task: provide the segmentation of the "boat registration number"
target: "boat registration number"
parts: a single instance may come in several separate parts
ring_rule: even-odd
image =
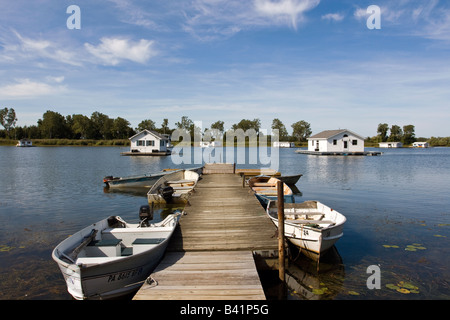
[[[118,281],[134,277],[140,275],[143,271],[143,267],[140,267],[135,269],[124,271],[109,275],[108,280],[108,282],[111,282]]]

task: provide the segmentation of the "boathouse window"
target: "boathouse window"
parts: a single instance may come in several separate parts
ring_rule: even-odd
[[[155,141],[151,140],[147,140],[146,146],[154,146],[155,145]]]
[[[352,145],[357,145],[357,140],[352,140]]]
[[[142,140],[138,140],[137,142],[137,146],[144,146],[144,141]]]
[[[333,141],[333,145],[337,145],[337,140],[335,138]]]

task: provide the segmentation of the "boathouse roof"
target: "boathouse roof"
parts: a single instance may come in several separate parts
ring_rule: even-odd
[[[364,138],[357,134],[347,129],[339,129],[337,130],[326,130],[319,133],[308,138],[309,139],[328,139],[337,135],[341,133],[348,132],[357,137],[363,140],[364,140]]]
[[[157,132],[150,130],[145,129],[143,130],[129,138],[129,140],[132,140],[138,136],[144,133],[145,135],[149,134],[153,135],[157,138],[161,140],[169,140],[169,138],[168,137],[161,134]]]

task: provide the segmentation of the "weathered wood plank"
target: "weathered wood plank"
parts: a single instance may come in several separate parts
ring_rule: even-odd
[[[144,284],[134,298],[135,300],[148,299],[154,300],[165,299],[172,299],[181,300],[185,299],[200,300],[214,299],[227,300],[240,299],[250,300],[255,299],[260,300],[266,298],[263,291],[251,252],[236,251],[232,252],[206,252],[175,252],[167,253],[163,261],[152,274],[153,284]]]
[[[206,300],[210,299],[221,300],[238,300],[266,299],[256,268],[252,251],[277,250],[278,246],[275,227],[254,195],[248,187],[242,188],[242,178],[234,174],[212,174],[202,176],[185,209],[186,214],[181,217],[179,225],[172,238],[164,258],[150,277],[156,281],[151,284],[145,283],[135,296],[135,300],[178,300],[191,299]]]

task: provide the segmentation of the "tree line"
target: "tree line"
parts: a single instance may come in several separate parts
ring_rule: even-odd
[[[389,125],[386,123],[380,123],[377,128],[377,136],[370,139],[373,142],[401,142],[406,145],[412,144],[417,140],[415,136],[415,126],[410,124],[411,125],[406,125],[402,128],[397,125],[392,125],[389,129]]]
[[[85,139],[100,140],[127,139],[137,133],[145,129],[151,130],[164,134],[170,134],[176,129],[181,129],[190,132],[192,138],[199,129],[195,126],[194,122],[186,116],[182,116],[180,120],[175,123],[175,128],[169,128],[169,119],[163,119],[162,123],[158,126],[152,119],[146,119],[141,121],[136,128],[132,128],[129,121],[121,117],[112,118],[107,115],[97,111],[92,113],[90,117],[82,114],[75,114],[64,116],[57,112],[48,110],[43,114],[42,118],[38,120],[36,125],[16,127],[17,118],[14,108],[5,108],[0,110],[0,123],[5,129],[0,131],[0,138],[19,139],[25,138],[32,139]],[[285,126],[277,117],[272,123],[272,129],[279,129],[279,141],[305,141],[311,134],[310,124],[303,120],[295,123],[291,126],[293,130],[292,135],[289,135]],[[230,127],[234,130],[241,129],[245,131],[253,128],[259,135],[261,127],[261,123],[260,119],[243,119]],[[223,121],[219,120],[211,124],[211,128],[220,134],[226,135],[226,130]],[[208,130],[210,128],[205,128],[204,132]]]
[[[170,134],[176,129],[182,129],[188,131],[193,139],[195,133],[203,134],[209,129],[214,129],[218,134],[226,136],[227,131],[224,125],[224,121],[219,120],[211,124],[211,128],[205,128],[200,132],[193,121],[186,116],[182,116],[179,122],[175,122],[175,128],[169,128],[169,119],[164,119],[159,125],[151,119],[142,120],[136,128],[132,128],[129,121],[121,117],[113,118],[100,112],[93,112],[90,117],[80,114],[75,114],[64,116],[57,112],[49,110],[45,112],[35,125],[21,127],[16,125],[18,119],[13,108],[2,108],[0,112],[0,123],[5,130],[0,130],[0,138],[15,139],[76,139],[109,140],[127,139],[137,133],[145,129],[151,130],[164,134]],[[376,143],[381,142],[401,142],[406,145],[411,144],[416,141],[428,141],[431,146],[450,146],[450,137],[415,138],[415,125],[406,125],[402,127],[394,124],[390,126],[386,123],[380,123],[377,128],[377,136],[366,138],[366,142]],[[301,142],[306,142],[308,137],[312,135],[311,125],[303,120],[291,124],[292,133],[290,134],[281,119],[275,118],[272,122],[271,128],[279,131],[278,141]],[[261,122],[259,118],[251,119],[243,119],[232,125],[230,129],[234,130],[241,129],[245,132],[252,129],[259,135],[261,128]]]

